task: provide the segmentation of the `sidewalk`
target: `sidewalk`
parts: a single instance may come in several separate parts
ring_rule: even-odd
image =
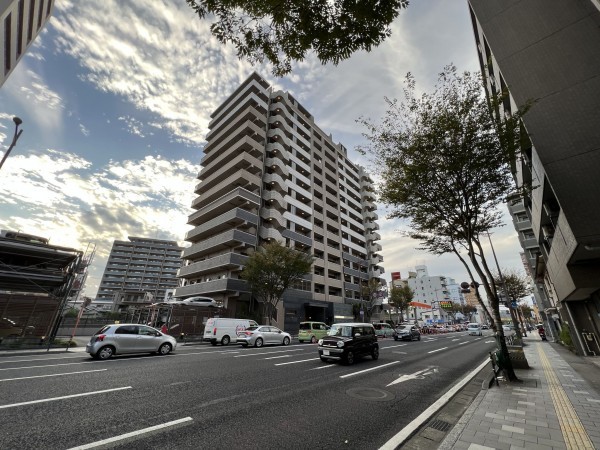
[[[541,341],[536,333],[531,333],[524,341],[524,350],[530,369],[514,371],[523,383],[508,383],[500,380],[500,386],[493,385],[490,389],[481,391],[462,417],[438,448],[443,449],[476,450],[499,449],[513,450],[528,449],[600,449],[600,393],[597,389],[600,372],[596,359],[579,357],[571,354],[558,344]]]

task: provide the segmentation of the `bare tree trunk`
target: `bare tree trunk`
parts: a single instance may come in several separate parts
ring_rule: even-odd
[[[502,326],[499,308],[499,303],[494,286],[490,284],[490,280],[494,280],[487,268],[488,276],[485,273],[476,257],[472,243],[468,241],[469,249],[469,258],[473,266],[480,277],[489,300],[492,307],[493,315],[496,326],[496,336],[502,357],[504,366],[504,371],[509,381],[519,381],[514,371],[506,343],[504,333]],[[479,256],[485,268],[487,267],[483,253],[479,244],[474,238],[473,240],[477,243],[481,253]]]

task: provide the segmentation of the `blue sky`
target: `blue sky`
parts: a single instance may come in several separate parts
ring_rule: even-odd
[[[91,242],[97,249],[85,292],[94,297],[113,241],[134,235],[183,241],[195,185],[210,113],[254,70],[278,88],[289,90],[314,116],[318,125],[349,149],[352,161],[362,162],[354,147],[366,143],[355,120],[362,116],[378,120],[385,111],[384,97],[399,97],[406,72],[412,72],[420,89],[429,90],[443,66],[452,62],[461,70],[478,70],[467,2],[443,0],[415,1],[395,20],[392,37],[370,53],[361,52],[337,66],[320,64],[313,56],[295,65],[292,74],[280,79],[272,77],[270,66],[253,66],[236,58],[233,48],[219,44],[208,32],[209,22],[199,20],[183,1],[169,0],[147,2],[104,0],[100,2],[57,0],[51,20],[0,90],[0,151],[7,149],[14,131],[12,116],[20,116],[24,132],[0,173],[0,228],[17,230],[50,238],[51,243],[85,250]],[[401,271],[403,275],[417,264],[427,264],[431,275],[448,275],[462,282],[467,276],[459,262],[451,256],[436,257],[414,249],[418,244],[396,233],[404,224],[385,219],[385,209],[379,211],[385,272]],[[507,225],[494,233],[493,240],[502,267],[522,268],[517,237],[507,217]]]

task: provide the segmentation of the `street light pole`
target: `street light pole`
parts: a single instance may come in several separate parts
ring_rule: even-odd
[[[13,138],[11,143],[9,147],[5,153],[4,154],[1,161],[0,162],[0,169],[1,169],[5,161],[16,144],[19,138],[23,131],[24,130],[19,130],[19,126],[22,124],[22,120],[18,117],[14,116],[16,117],[13,117],[13,121],[15,124],[15,130]]]

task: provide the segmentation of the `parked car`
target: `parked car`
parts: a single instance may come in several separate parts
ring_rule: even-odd
[[[313,343],[317,343],[319,339],[320,339],[327,335],[329,328],[325,323],[321,322],[313,322],[310,321],[306,322],[301,322],[299,325],[299,330],[298,339],[300,343],[307,341]]]
[[[476,323],[470,323],[468,326],[468,335],[473,335],[482,336],[482,330],[480,324]]]
[[[116,354],[143,353],[156,353],[162,355],[166,355],[175,350],[177,343],[175,338],[163,333],[158,330],[148,326],[139,324],[114,324],[104,326],[92,336],[89,342],[86,346],[86,352],[90,354],[93,358],[105,360]]]
[[[490,327],[486,324],[482,324],[481,328],[483,329],[481,330],[488,330],[489,328]]]
[[[395,341],[402,340],[410,340],[408,341],[416,340],[420,340],[421,336],[419,330],[416,326],[412,325],[404,324],[406,325],[399,325],[394,331],[393,337]]]
[[[237,337],[237,343],[242,345],[244,347],[252,346],[261,347],[266,344],[272,344],[288,346],[291,341],[291,335],[288,333],[283,331],[276,327],[263,325],[264,326],[251,326],[242,331],[238,332]]]
[[[382,338],[391,337],[393,336],[394,330],[390,324],[389,323],[381,322],[377,322],[379,323],[374,323],[372,324],[375,330],[377,336]]]
[[[379,356],[379,347],[374,325],[366,323],[339,323],[331,326],[327,336],[319,340],[318,345],[318,352],[322,361],[337,360],[349,365],[353,364],[357,358],[370,355],[376,361]]]
[[[216,346],[218,342],[225,346],[228,345],[233,341],[237,340],[238,333],[252,326],[258,326],[258,323],[252,320],[245,319],[225,318],[209,318],[206,323],[203,337],[203,341],[212,343],[211,345]]]

